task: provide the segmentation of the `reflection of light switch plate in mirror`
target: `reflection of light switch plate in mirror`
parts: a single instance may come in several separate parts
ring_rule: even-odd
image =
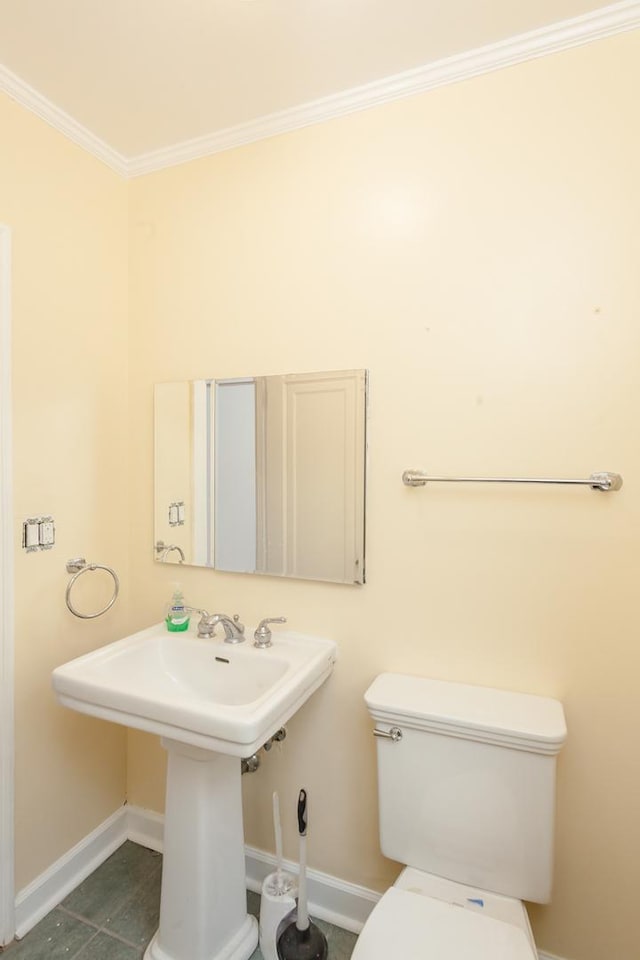
[[[362,369],[271,376],[175,382],[155,385],[155,506],[154,541],[173,542],[175,535],[169,528],[185,526],[178,544],[185,554],[184,563],[232,572],[255,573],[343,583],[365,583],[364,532],[368,374]],[[177,490],[190,491],[186,501],[171,501]]]
[[[177,501],[169,504],[169,526],[175,526],[184,525],[185,521],[185,512],[184,501]]]

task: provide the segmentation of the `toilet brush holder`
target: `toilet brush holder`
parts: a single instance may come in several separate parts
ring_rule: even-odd
[[[262,887],[259,926],[259,945],[264,960],[278,960],[277,947],[277,940],[284,921],[290,922],[292,915],[296,908],[297,885],[295,877],[284,871],[268,875],[263,882]]]

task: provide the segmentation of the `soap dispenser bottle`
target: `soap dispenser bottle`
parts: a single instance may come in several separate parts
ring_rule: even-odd
[[[184,596],[179,584],[175,584],[172,598],[167,610],[165,622],[168,631],[173,632],[179,632],[186,631],[189,626],[189,611],[185,604]]]

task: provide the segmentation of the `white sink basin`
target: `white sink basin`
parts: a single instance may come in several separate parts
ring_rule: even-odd
[[[53,672],[53,685],[60,703],[81,712],[160,735],[172,740],[237,757],[246,757],[256,750],[305,703],[331,672],[336,658],[336,644],[329,640],[288,632],[274,632],[272,647],[257,650],[250,641],[254,631],[247,629],[247,641],[234,646],[221,640],[197,639],[194,625],[185,633],[168,633],[163,622],[62,665]]]

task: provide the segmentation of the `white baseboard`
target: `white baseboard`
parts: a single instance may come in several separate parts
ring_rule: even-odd
[[[380,897],[378,893],[309,868],[307,872],[307,882],[310,912],[316,917],[356,933],[360,932],[368,916]],[[127,819],[127,835],[129,839],[162,853],[164,817],[154,812],[130,805],[125,808]],[[264,878],[276,868],[275,856],[253,847],[245,846],[246,885],[248,889],[257,893],[261,891]],[[297,865],[288,861],[283,861],[284,869],[297,875]]]
[[[164,816],[152,811],[125,804],[91,833],[19,893],[16,899],[16,937],[21,938],[41,919],[118,848],[127,839],[159,852],[163,849]],[[307,872],[307,882],[310,912],[313,916],[358,934],[380,897],[379,893],[310,868]],[[276,868],[275,856],[253,847],[245,846],[246,879],[247,888],[257,893],[261,891],[264,878]],[[539,960],[563,960],[555,955],[539,951]],[[297,865],[289,861],[283,861],[284,870],[297,874]]]
[[[153,811],[131,805],[127,805],[123,808],[126,813],[127,827],[127,839],[158,852],[163,852],[164,816]]]
[[[126,807],[121,807],[111,816],[17,894],[15,908],[16,937],[21,938],[113,853],[128,838]]]
[[[326,921],[355,933],[360,933],[367,918],[380,898],[380,894],[364,887],[353,884],[316,870],[307,869],[307,888],[310,913],[315,917]],[[246,845],[245,850],[246,878],[247,888],[257,893],[261,891],[263,881],[268,874],[274,872],[276,867],[276,860],[273,855]],[[298,869],[297,864],[284,860],[283,865],[285,870],[297,876]]]

